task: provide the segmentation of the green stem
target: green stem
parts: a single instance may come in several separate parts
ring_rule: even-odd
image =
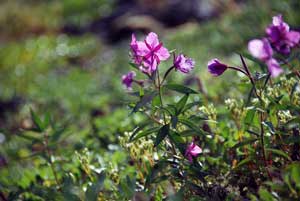
[[[241,69],[237,67],[234,67],[230,66],[227,68],[232,69],[238,71],[246,75],[247,76],[249,75],[244,71]]]
[[[44,134],[44,141],[45,149],[49,159],[50,166],[56,182],[58,189],[60,189],[60,184],[58,179],[57,174],[55,170],[55,169],[52,159],[52,155],[48,145],[48,135],[46,131]]]
[[[263,122],[262,124],[263,120],[263,113],[260,113],[260,126],[261,128],[260,139],[261,137],[260,141],[261,139],[262,153],[264,162],[266,171],[271,180],[272,180],[272,177],[268,169],[268,165],[266,157],[265,147],[264,140],[264,133]]]
[[[160,77],[158,69],[157,68],[157,72],[158,86],[159,93],[160,103],[161,107],[163,108],[162,91],[161,88],[161,84],[162,84],[160,80]],[[164,124],[166,124],[166,119],[164,111],[163,114]]]
[[[171,66],[166,72],[164,75],[163,79],[161,83],[161,86],[163,84],[169,74],[175,67],[176,66]]]
[[[163,107],[162,92],[161,87],[164,81],[167,76],[171,71],[174,67],[173,65],[171,68],[169,68],[165,74],[164,78],[163,79],[161,83],[160,78],[159,71],[157,68],[157,74],[158,84],[159,96],[162,109]],[[176,150],[174,144],[170,141],[171,146],[173,154],[174,155],[176,155]],[[164,124],[165,126],[167,122],[166,121],[166,117],[164,112],[163,111]]]

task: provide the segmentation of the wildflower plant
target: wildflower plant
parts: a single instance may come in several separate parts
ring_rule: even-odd
[[[226,64],[215,58],[208,62],[208,72],[215,77],[220,76],[228,70],[232,70],[243,74],[249,81],[244,83],[249,90],[244,99],[237,100],[229,97],[225,102],[228,112],[219,119],[218,112],[208,100],[212,100],[204,94],[179,83],[169,83],[169,76],[177,72],[187,74],[197,67],[194,61],[183,54],[169,51],[158,39],[156,33],[149,33],[144,41],[137,41],[134,34],[130,44],[132,59],[132,64],[136,71],[123,76],[123,84],[128,85],[124,80],[131,80],[131,75],[139,74],[144,75],[145,79],[129,82],[136,84],[131,93],[137,100],[134,104],[130,104],[133,113],[140,113],[145,116],[146,120],[142,122],[132,131],[127,143],[145,140],[149,144],[152,140],[153,146],[152,153],[156,153],[156,157],[151,157],[151,163],[137,180],[146,193],[157,190],[167,193],[171,187],[173,191],[164,197],[185,199],[188,194],[208,199],[214,190],[214,199],[236,198],[240,199],[244,197],[256,199],[268,197],[272,198],[286,196],[292,199],[300,198],[299,185],[300,179],[298,170],[300,157],[299,140],[299,62],[299,51],[300,33],[290,29],[288,24],[284,22],[282,16],[274,16],[272,24],[267,27],[265,37],[261,39],[254,39],[248,42],[248,53],[240,54],[240,66],[233,66]],[[160,64],[169,60],[173,54],[173,64],[168,68],[164,69]],[[237,191],[232,190],[244,185],[248,188]],[[263,72],[253,71],[257,65]],[[227,182],[235,179],[235,184]],[[180,99],[175,101],[178,94]],[[145,85],[139,83],[150,83]],[[279,184],[271,183],[275,181]],[[289,190],[291,194],[287,195]]]
[[[205,141],[205,132],[202,127],[207,118],[197,111],[197,106],[200,107],[200,102],[196,101],[190,102],[189,99],[193,96],[199,96],[199,92],[186,86],[175,83],[168,83],[168,79],[171,74],[177,72],[185,74],[191,73],[195,65],[195,61],[180,52],[177,56],[175,52],[170,53],[163,43],[159,42],[157,34],[151,32],[147,36],[144,41],[137,41],[135,35],[132,36],[132,40],[130,44],[132,59],[133,63],[131,64],[136,70],[136,74],[140,73],[145,76],[146,80],[135,81],[138,92],[130,93],[138,98],[137,102],[132,105],[132,113],[140,113],[146,116],[146,120],[136,127],[129,138],[128,144],[142,139],[152,141],[152,145],[155,149],[157,153],[157,157],[153,157],[154,160],[148,160],[149,167],[145,172],[149,174],[142,179],[140,176],[140,184],[144,185],[146,189],[151,187],[154,183],[165,181],[170,181],[174,187],[178,180],[186,180],[191,175],[196,175],[200,173],[204,175],[201,171],[200,164],[196,162],[196,158],[202,153],[202,145]],[[162,69],[160,63],[172,59],[173,55],[172,65],[166,69]],[[179,100],[175,101],[170,96],[175,94],[180,96]],[[130,80],[128,74],[123,76],[123,84],[125,80]],[[144,86],[139,84],[141,82],[146,82],[150,84]]]

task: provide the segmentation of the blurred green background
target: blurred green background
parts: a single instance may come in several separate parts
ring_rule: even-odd
[[[80,0],[5,0],[0,3],[0,80],[1,128],[17,129],[22,121],[28,114],[28,107],[32,107],[41,112],[50,111],[60,119],[76,118],[77,124],[85,124],[91,113],[95,110],[100,110],[104,113],[110,113],[125,105],[124,90],[120,82],[120,76],[129,70],[129,46],[130,32],[145,34],[151,30],[157,32],[167,47],[182,52],[195,59],[197,64],[193,74],[203,80],[205,87],[210,85],[210,77],[206,71],[206,63],[210,58],[218,57],[234,63],[237,58],[236,52],[242,52],[245,48],[249,39],[261,36],[266,25],[270,23],[272,16],[281,12],[289,23],[293,25],[300,24],[300,17],[298,13],[299,1],[295,0],[237,1],[230,0],[192,1],[190,2],[201,2],[197,11],[201,17],[192,16],[188,13],[182,14],[183,20],[167,16],[173,1],[133,1],[95,0],[90,1]],[[168,19],[177,22],[176,26],[165,23]],[[208,92],[214,94],[216,87],[208,88]],[[180,12],[182,5],[177,5]],[[118,16],[113,19],[109,16]]]
[[[120,80],[122,74],[130,70],[129,44],[131,31],[135,33],[141,38],[150,31],[156,32],[169,50],[175,49],[196,60],[195,70],[188,76],[200,78],[206,91],[215,101],[220,101],[235,93],[229,88],[240,80],[231,79],[233,73],[226,73],[221,79],[215,80],[207,73],[206,66],[208,60],[217,57],[233,65],[239,65],[238,53],[246,51],[247,43],[250,39],[263,36],[265,27],[271,22],[271,17],[280,13],[290,25],[300,25],[300,0],[210,0],[199,0],[179,1],[163,0],[159,1],[139,0],[122,1],[108,0],[2,0],[0,4],[0,157],[1,185],[6,186],[12,185],[27,174],[23,168],[31,168],[30,161],[25,161],[21,168],[16,162],[35,153],[34,142],[18,137],[18,133],[33,126],[30,117],[30,107],[40,115],[48,113],[58,125],[66,128],[64,142],[58,148],[59,152],[72,155],[75,150],[81,150],[85,147],[100,153],[104,161],[116,153],[115,160],[119,162],[125,160],[124,152],[114,152],[119,149],[117,139],[124,131],[132,129],[136,121],[140,119],[139,115],[129,117],[129,110],[125,107],[129,101]],[[186,76],[176,75],[180,80],[184,80]],[[21,177],[11,175],[12,170]],[[23,182],[24,187],[30,184]],[[166,64],[160,67],[166,69]]]

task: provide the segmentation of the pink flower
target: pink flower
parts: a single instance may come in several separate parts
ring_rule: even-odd
[[[272,24],[267,27],[266,29],[266,33],[271,43],[277,51],[283,54],[288,54],[290,53],[290,49],[292,48],[300,42],[300,33],[295,31],[291,31],[289,25],[285,22],[283,20],[282,15],[278,15],[273,17],[273,19]]]
[[[146,73],[151,74],[155,71],[156,71],[157,67],[161,61],[167,60],[170,56],[169,52],[164,46],[163,48],[163,44],[159,42],[157,34],[156,34],[152,32],[150,33],[149,33],[144,41],[137,41],[134,35],[132,35],[132,40],[130,45],[133,55],[134,62],[139,65],[141,70]]]
[[[137,74],[133,71],[132,71],[130,72],[129,72],[126,74],[122,76],[122,84],[126,86],[127,88],[127,89],[131,90],[131,87],[134,80],[134,78],[136,75]]]
[[[267,62],[266,60],[266,64],[268,68],[268,69],[271,74],[272,77],[276,77],[280,75],[282,72],[283,74],[283,71],[276,59],[273,58],[269,59]]]
[[[144,44],[141,42],[136,40],[136,38],[134,34],[132,34],[132,39],[130,45],[130,46],[132,53],[134,63],[138,65],[141,65],[142,60],[142,56],[140,54],[139,56],[138,49],[139,51],[139,46],[141,46]]]
[[[219,76],[224,73],[224,72],[228,67],[227,65],[222,63],[216,58],[211,60],[208,63],[208,71],[214,76]]]
[[[193,157],[195,157],[201,153],[202,153],[202,149],[197,145],[193,142],[189,145],[188,146],[186,150],[185,155],[190,162],[194,161],[193,160]]]
[[[251,40],[248,44],[248,49],[252,56],[262,61],[267,65],[268,69],[268,70],[271,74],[272,77],[276,77],[280,75],[283,71],[280,67],[280,66],[276,59],[273,58],[273,52],[271,47],[267,39],[261,39],[263,40],[257,39],[253,39],[255,40]]]
[[[178,70],[184,73],[188,73],[194,68],[195,62],[195,61],[190,58],[185,57],[183,54],[180,54],[175,58],[174,63],[174,67]]]
[[[272,56],[273,55],[273,51],[267,39],[263,38],[265,39],[259,40],[260,39],[255,39],[251,40],[248,44],[248,49],[250,53],[251,53],[253,57],[257,58],[260,60],[265,61],[269,60]]]

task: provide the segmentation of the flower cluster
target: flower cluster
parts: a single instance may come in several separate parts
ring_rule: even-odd
[[[254,39],[248,42],[248,49],[252,56],[258,59],[266,64],[270,73],[272,77],[276,77],[281,74],[283,70],[280,66],[279,62],[274,58],[273,53],[274,55],[273,49],[278,53],[285,55],[289,54],[292,48],[300,44],[300,32],[290,30],[289,25],[283,21],[282,15],[278,15],[273,17],[273,23],[266,28],[266,32],[267,36],[261,39]],[[240,68],[227,66],[227,65],[222,63],[217,59],[213,59],[208,62],[208,71],[214,76],[219,76],[225,72],[228,68],[239,71],[249,76],[247,71],[244,71]]]
[[[162,85],[169,74],[172,70],[179,71],[184,74],[189,73],[193,69],[195,65],[195,61],[181,53],[177,55],[173,54],[173,63],[171,67],[165,72],[162,80],[160,80],[158,69],[161,61],[167,61],[170,57],[170,53],[167,48],[163,46],[163,43],[159,41],[157,34],[150,32],[143,41],[138,41],[133,33],[131,41],[130,47],[132,58],[134,64],[141,72],[149,77],[149,81],[154,81],[154,85],[156,89],[160,90]],[[143,86],[143,81],[135,80],[136,72],[132,71],[122,76],[122,84],[126,86],[127,89],[132,89],[132,84],[136,83]],[[202,152],[201,148],[197,146],[194,142],[187,146],[185,156],[192,163],[192,158],[197,156],[198,154]],[[144,153],[139,154],[135,154],[135,149],[132,149],[133,155],[144,155]]]
[[[167,60],[170,56],[170,54],[167,48],[165,48],[161,42],[159,42],[157,34],[150,32],[144,41],[137,41],[135,36],[133,33],[132,38],[132,40],[130,46],[135,64],[139,65],[141,70],[145,73],[152,74],[157,68],[161,61],[163,61]]]
[[[161,61],[167,61],[170,57],[170,53],[166,47],[164,47],[162,42],[160,42],[156,33],[151,32],[146,36],[145,40],[141,41],[137,40],[135,35],[133,33],[131,41],[130,47],[133,63],[139,68],[141,72],[150,76],[155,72],[156,72]],[[193,59],[189,58],[182,54],[176,56],[174,55],[173,65],[170,69],[174,68],[179,71],[183,73],[188,73],[194,68],[195,64]],[[126,89],[131,89],[132,83],[135,82],[139,84],[142,82],[140,81],[133,80],[136,75],[133,71],[122,76],[122,83],[128,88]]]
[[[274,16],[273,19],[272,24],[267,27],[266,29],[266,33],[271,44],[275,49],[277,51],[281,53],[282,54],[289,54],[291,49],[292,48],[298,44],[299,44],[300,38],[300,34],[299,32],[290,30],[290,28],[288,24],[283,21],[282,15],[277,15],[279,16]]]
[[[267,66],[270,73],[271,73],[272,77],[276,77],[282,73],[283,71],[280,66],[277,60],[272,57],[273,55],[273,51],[270,44],[266,38],[262,39],[255,39],[251,40],[248,44],[248,49],[251,54],[256,58],[266,63]]]
[[[299,44],[300,40],[300,33],[295,31],[291,31],[288,24],[283,21],[282,15],[277,15],[279,16],[274,16],[272,24],[267,27],[266,30],[267,37],[262,39],[255,39],[251,40],[248,44],[248,49],[251,54],[256,58],[264,62],[267,66],[270,73],[272,77],[276,77],[284,71],[280,67],[279,63],[273,56],[273,49],[279,53],[285,55],[289,54],[292,48]]]

